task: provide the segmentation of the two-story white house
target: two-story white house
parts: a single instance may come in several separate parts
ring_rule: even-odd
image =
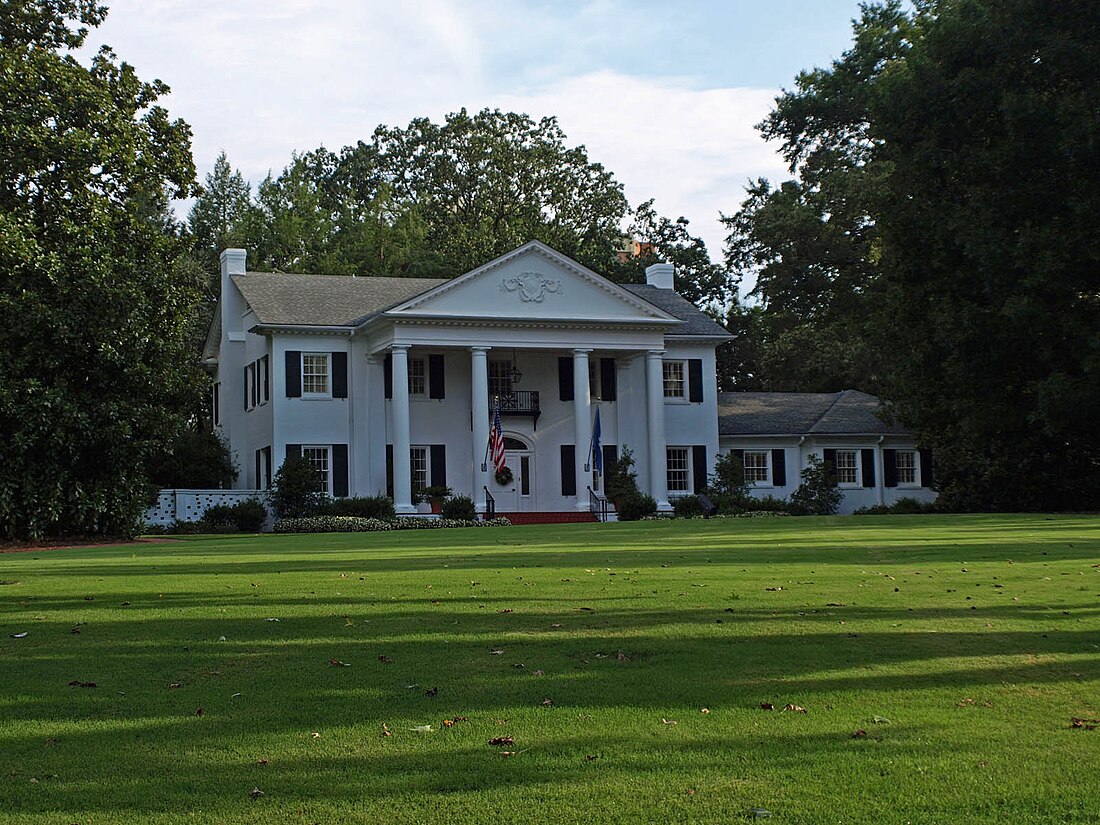
[[[641,487],[667,509],[669,498],[694,492],[705,484],[719,450],[715,347],[730,337],[724,329],[674,291],[674,268],[666,263],[649,267],[646,285],[618,285],[539,242],[531,242],[453,280],[248,273],[244,250],[228,249],[221,255],[221,301],[205,347],[204,361],[214,372],[214,419],[240,466],[239,488],[264,490],[287,455],[303,455],[315,466],[322,487],[333,496],[390,494],[399,513],[416,513],[415,492],[429,485],[444,485],[499,513],[588,511],[591,489],[600,491],[592,454],[594,420],[599,411],[601,458],[609,459],[630,448]],[[499,403],[510,483],[498,484],[487,451],[493,411]]]

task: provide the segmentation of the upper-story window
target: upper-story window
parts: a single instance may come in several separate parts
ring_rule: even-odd
[[[410,397],[419,398],[427,397],[427,382],[426,359],[422,357],[410,357],[408,360],[408,389]]]
[[[488,391],[490,398],[509,395],[513,392],[511,375],[512,371],[512,364],[510,360],[488,360]]]
[[[329,369],[329,353],[302,353],[302,394],[316,396],[330,394]]]
[[[664,361],[662,365],[663,383],[663,394],[665,399],[686,399],[686,384],[685,367],[683,361]]]

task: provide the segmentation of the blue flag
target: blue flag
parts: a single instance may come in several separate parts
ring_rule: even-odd
[[[601,427],[599,407],[597,405],[596,409],[592,435],[592,444],[593,462],[597,475],[602,477],[603,471],[603,458],[601,444]]]

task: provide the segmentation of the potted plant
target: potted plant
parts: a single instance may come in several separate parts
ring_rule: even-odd
[[[441,512],[443,500],[452,495],[452,491],[450,487],[439,485],[434,485],[423,488],[419,494],[420,500],[425,500],[431,503],[431,513],[438,514]]]

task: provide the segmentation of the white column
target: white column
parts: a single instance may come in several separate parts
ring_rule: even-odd
[[[393,443],[394,503],[397,514],[408,514],[416,511],[411,499],[410,430],[410,417],[408,387],[408,345],[393,345],[391,349],[392,361],[392,410],[394,430]]]
[[[575,508],[579,511],[587,511],[589,506],[587,489],[591,482],[590,463],[590,446],[592,426],[589,375],[589,357],[590,349],[573,349],[575,448],[575,467],[577,494]]]
[[[646,383],[648,436],[649,494],[657,501],[658,510],[666,510],[670,508],[667,492],[667,464],[662,356],[664,350],[649,350],[646,355]]]
[[[382,357],[377,355],[368,355],[367,360],[366,403],[366,422],[353,437],[358,441],[361,433],[368,443],[369,468],[366,487],[370,495],[386,494],[386,465],[385,448],[386,442],[384,380],[384,366]]]
[[[471,347],[471,387],[472,445],[472,494],[476,510],[481,513],[485,513],[486,505],[485,489],[488,479],[488,471],[482,469],[487,463],[486,452],[489,435],[489,410],[487,364],[488,347]]]
[[[876,489],[876,502],[879,506],[884,504],[884,463],[883,442],[884,438],[880,436],[875,448],[874,456]]]

